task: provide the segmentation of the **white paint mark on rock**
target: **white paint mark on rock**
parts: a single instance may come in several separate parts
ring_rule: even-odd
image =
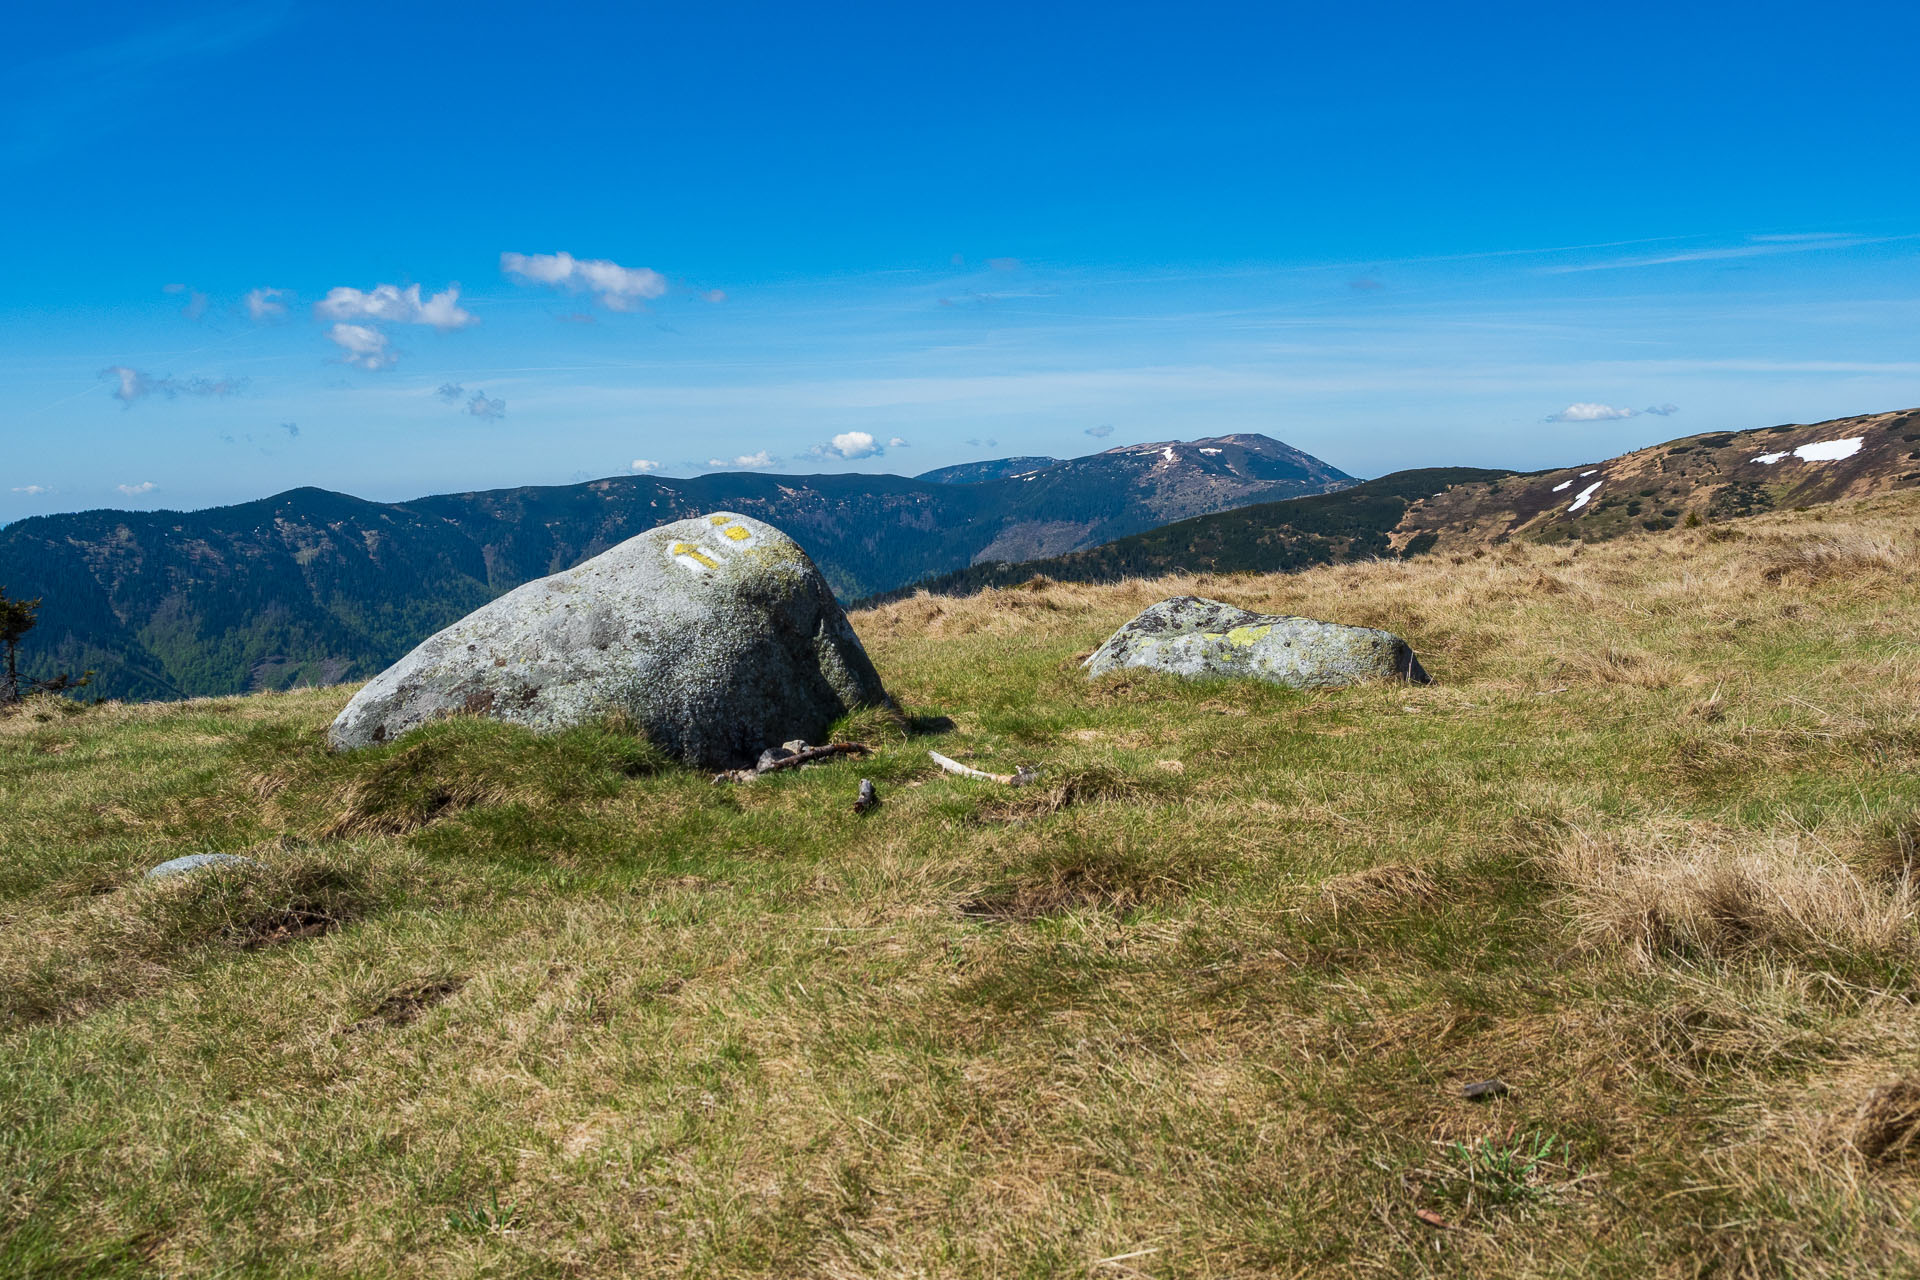
[[[1570,479],[1552,487],[1552,492],[1558,493],[1563,491],[1570,487],[1573,481]]]

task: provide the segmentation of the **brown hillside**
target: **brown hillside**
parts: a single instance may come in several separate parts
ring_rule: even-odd
[[[1603,461],[1487,482],[1463,483],[1412,505],[1391,537],[1397,551],[1425,534],[1435,534],[1437,549],[1446,550],[1519,538],[1540,542],[1601,540],[1643,528],[1658,531],[1693,516],[1705,522],[1920,486],[1920,408],[1831,420],[1809,425],[1789,424],[1738,432],[1707,433],[1659,444]]]

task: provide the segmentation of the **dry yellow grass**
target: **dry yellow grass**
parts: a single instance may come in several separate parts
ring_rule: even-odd
[[[1043,582],[963,600],[912,598],[853,618],[909,719],[864,715],[846,726],[874,755],[730,788],[669,768],[613,724],[543,740],[468,721],[362,757],[327,757],[319,735],[347,691],[77,711],[45,702],[0,722],[0,1269],[11,1275],[936,1276],[1873,1276],[1920,1272],[1912,1071],[1917,1055],[1912,859],[1920,818],[1920,595],[1911,570],[1919,495],[1588,546],[1508,545],[1453,557],[1095,587]],[[1145,604],[1182,592],[1400,631],[1440,683],[1307,693],[1119,675],[1086,682],[1075,661]],[[137,878],[167,856],[251,849],[262,870],[168,887]],[[927,747],[997,772],[1039,765],[1042,785],[1017,793],[940,774]],[[859,776],[877,781],[882,806],[863,818],[848,807]],[[1510,1092],[1469,1102],[1459,1086],[1497,1076]]]

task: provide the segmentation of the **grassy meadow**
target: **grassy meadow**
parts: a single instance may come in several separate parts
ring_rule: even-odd
[[[853,618],[906,717],[861,712],[843,728],[875,753],[728,787],[669,764],[616,723],[542,739],[481,721],[451,721],[385,748],[334,758],[321,737],[348,688],[158,705],[32,703],[0,722],[0,1266],[4,1276],[1091,1276],[1879,1276],[1920,1273],[1920,957],[1913,872],[1920,821],[1920,492],[1617,540],[1346,565],[1289,576],[1187,577],[1103,587],[1035,583],[961,600],[917,596]],[[1144,605],[1188,591],[1255,608],[1395,629],[1438,681],[1312,693],[1121,674],[1087,682],[1076,662]],[[242,852],[256,864],[145,884],[146,867],[191,852]],[[1018,790],[939,773],[929,748],[996,773],[1036,765],[1041,783]],[[866,816],[850,806],[863,776],[883,798]]]

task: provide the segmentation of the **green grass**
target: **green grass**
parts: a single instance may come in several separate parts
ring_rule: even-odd
[[[1341,566],[1288,577],[1222,576],[911,599],[854,618],[911,724],[864,712],[842,727],[875,754],[727,787],[668,764],[616,722],[543,738],[481,721],[450,722],[381,749],[332,757],[321,737],[346,689],[150,706],[33,704],[0,723],[0,1272],[10,1276],[1289,1276],[1874,1276],[1920,1271],[1914,1147],[1920,1057],[1911,863],[1920,821],[1920,597],[1911,495],[1609,543]],[[1076,659],[1154,598],[1192,590],[1252,607],[1393,627],[1440,682],[1320,693],[1078,673]],[[146,884],[145,867],[200,851],[244,853],[258,865]],[[1038,765],[1041,784],[1017,791],[938,772],[928,748],[996,772]],[[1472,1102],[1459,1086],[1497,1075],[1512,1091]],[[850,807],[864,775],[883,798],[865,817]]]

